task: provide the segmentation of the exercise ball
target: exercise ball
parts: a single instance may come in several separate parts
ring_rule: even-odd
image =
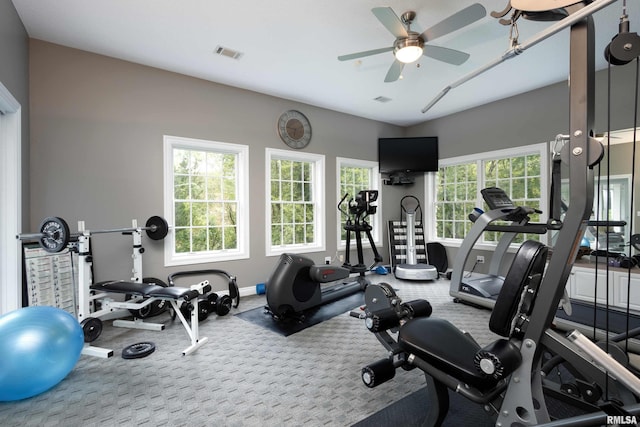
[[[588,239],[585,237],[583,237],[580,244],[581,247],[590,247],[590,243]]]
[[[65,311],[57,308],[44,306],[35,306],[15,310],[0,317],[0,401],[13,401],[27,398],[40,394],[56,385],[66,377],[78,361],[84,344],[84,336],[82,328],[74,317]]]

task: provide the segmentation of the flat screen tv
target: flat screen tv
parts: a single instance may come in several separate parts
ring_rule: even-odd
[[[411,138],[379,138],[378,145],[379,172],[384,174],[423,172],[438,171],[438,137],[413,137]]]

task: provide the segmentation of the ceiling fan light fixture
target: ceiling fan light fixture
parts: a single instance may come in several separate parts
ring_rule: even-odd
[[[418,38],[408,38],[399,40],[395,43],[394,50],[394,54],[397,60],[406,64],[415,62],[422,56],[423,52],[423,47],[424,43],[421,38],[417,37]]]

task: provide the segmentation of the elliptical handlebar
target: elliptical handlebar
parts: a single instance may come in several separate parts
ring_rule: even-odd
[[[344,195],[339,202],[337,206],[338,210],[349,218],[349,213],[342,208],[342,205],[346,199],[349,195],[349,193],[345,193]]]
[[[355,221],[358,222],[370,215],[375,214],[377,210],[377,206],[371,204],[376,201],[378,197],[378,190],[363,190],[357,193],[355,198],[350,198],[348,204],[348,211],[342,208],[342,205],[349,195],[349,193],[345,193],[338,204],[338,210],[346,216],[348,222],[352,222],[352,216],[355,217]]]

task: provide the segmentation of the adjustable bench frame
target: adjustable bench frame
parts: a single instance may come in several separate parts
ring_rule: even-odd
[[[203,281],[188,288],[172,287],[167,288],[142,283],[142,232],[134,219],[132,235],[133,239],[133,259],[132,282],[118,281],[92,285],[93,281],[91,268],[92,264],[90,249],[91,232],[84,229],[84,221],[79,221],[79,234],[77,238],[78,266],[78,304],[77,319],[82,324],[90,319],[99,319],[109,316],[109,318],[131,316],[130,310],[139,310],[157,301],[164,301],[169,302],[185,328],[192,344],[182,352],[183,355],[190,354],[206,342],[207,338],[199,338],[198,305],[198,295],[210,290],[209,281]],[[118,319],[113,322],[113,326],[159,331],[165,328],[164,324],[146,322],[136,317],[133,321]],[[94,346],[87,343],[81,354],[106,358],[113,356],[113,350]],[[193,305],[190,324],[181,312],[180,307],[184,301]],[[132,299],[125,301],[117,301],[112,298],[113,293],[132,295]],[[96,310],[98,300],[100,304],[100,309]]]
[[[98,317],[119,309],[138,310],[156,301],[164,301],[169,302],[190,337],[191,345],[182,351],[182,355],[190,354],[207,342],[208,338],[199,336],[199,321],[198,317],[199,309],[199,296],[211,290],[208,279],[188,288],[176,287],[163,287],[152,284],[143,284],[120,281],[104,282],[91,286],[92,290],[101,292],[91,297],[101,301],[102,307],[99,311],[91,313],[91,317]],[[142,319],[126,320],[117,319],[113,322],[113,326],[153,330],[164,330],[164,324],[146,323]],[[115,301],[109,297],[109,293],[123,293],[132,295],[141,302],[125,302]],[[193,304],[189,323],[180,309],[183,303]],[[88,346],[84,348],[88,352],[101,351],[96,347]]]

